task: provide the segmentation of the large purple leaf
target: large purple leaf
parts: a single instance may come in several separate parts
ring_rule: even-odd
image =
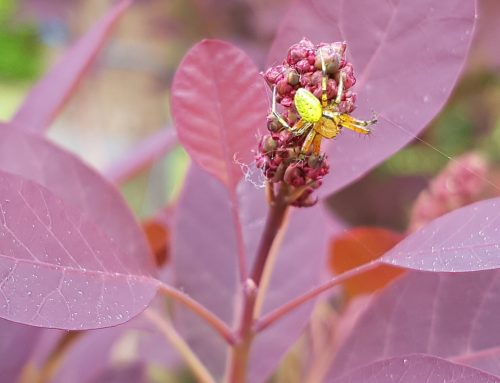
[[[500,317],[500,271],[482,271],[478,272],[456,274],[413,272],[407,274],[376,296],[364,312],[339,350],[330,373],[330,377],[337,377],[353,369],[381,359],[413,353],[424,353],[442,357],[454,362],[459,362],[498,375],[500,374],[500,335],[498,318]]]
[[[366,139],[361,139],[350,132],[345,132],[334,142],[330,142],[327,152],[331,159],[331,172],[334,176],[325,178],[323,193],[327,194],[335,191],[356,179],[409,142],[425,127],[444,105],[464,64],[470,43],[475,20],[475,5],[474,1],[446,0],[436,2],[432,0],[417,1],[399,0],[374,3],[370,1],[326,0],[298,0],[285,17],[271,51],[269,62],[274,64],[282,61],[289,46],[305,36],[315,42],[347,41],[349,59],[353,64],[358,81],[353,90],[358,93],[358,107],[354,115],[360,118],[370,118],[373,110],[378,116],[379,122],[373,129],[373,134]]]
[[[80,80],[88,69],[117,22],[131,3],[131,0],[123,0],[118,3],[100,20],[74,45],[70,48],[60,60],[35,86],[30,92],[28,96],[13,118],[13,122],[21,128],[38,131],[48,128],[50,124],[76,87]]]
[[[360,369],[341,378],[329,382],[334,383],[423,383],[468,383],[472,382],[477,383],[493,383],[500,382],[500,378],[466,366],[449,362],[442,359],[427,355],[417,355],[419,354],[393,358],[374,363]]]
[[[241,50],[225,42],[214,40],[204,40],[189,51],[178,68],[172,86],[172,113],[179,139],[194,161],[201,167],[220,180],[229,187],[233,188],[244,175],[238,162],[247,164],[253,161],[252,149],[256,148],[258,132],[265,127],[268,108],[268,99],[264,83],[251,59]]]
[[[403,240],[381,258],[382,262],[413,269],[431,271],[449,271],[453,272],[495,269],[500,267],[500,199],[497,198],[476,203],[454,211],[438,218]]]
[[[209,308],[228,324],[236,324],[237,312],[240,308],[241,289],[236,275],[236,230],[231,219],[231,208],[227,190],[220,182],[194,166],[189,173],[177,207],[172,248],[172,258],[177,286]],[[290,218],[289,226],[278,254],[262,309],[263,313],[270,311],[318,282],[326,253],[325,221],[319,206],[315,208],[293,211]],[[311,304],[304,306],[257,337],[251,353],[249,371],[249,382],[261,382],[272,373],[280,359],[304,329],[312,308]],[[181,309],[176,312],[179,325],[190,344],[218,378],[222,376],[226,359],[224,343],[204,324],[189,312]],[[239,213],[249,262],[253,260],[265,219],[267,209],[263,190],[246,181],[242,181],[238,188],[241,209]]]
[[[0,319],[0,354],[1,358],[0,367],[0,375],[5,382],[16,382],[23,368],[31,356],[33,347],[35,346],[43,330],[35,327],[23,325]]]
[[[96,328],[114,325],[124,322],[145,309],[156,289],[148,270],[140,269],[140,264],[121,252],[118,244],[105,235],[95,223],[89,220],[76,209],[66,205],[43,186],[21,177],[0,171],[0,267],[1,273],[0,298],[1,302],[0,315],[4,318],[22,323],[40,326],[72,329]]]
[[[7,181],[2,186],[2,237],[0,241],[4,254],[0,271],[3,283],[2,290],[5,296],[7,289],[13,306],[5,305],[0,309],[3,317],[24,323],[70,329],[109,326],[124,322],[144,308],[155,294],[154,282],[150,277],[154,272],[154,267],[144,235],[117,190],[75,157],[36,135],[6,126],[0,128],[0,170]],[[51,319],[47,321],[32,316],[39,308],[42,298],[45,303],[45,310]],[[50,309],[50,302],[57,302],[58,311]],[[66,303],[73,309],[74,313],[68,313]]]

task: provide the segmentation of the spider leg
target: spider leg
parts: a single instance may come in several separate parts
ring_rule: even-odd
[[[302,150],[301,148],[302,153],[308,153],[309,150],[317,134],[315,130],[313,129],[311,129],[307,135],[305,140],[302,146]]]
[[[288,129],[296,136],[300,136],[304,134],[307,130],[311,128],[312,124],[312,123],[307,122],[305,123],[301,118],[292,128]]]
[[[337,90],[337,94],[334,104],[339,105],[342,100],[344,89],[344,76],[342,71],[339,71],[339,81]]]
[[[320,152],[321,141],[323,137],[319,134],[316,134],[313,140],[312,144],[313,148],[313,153],[319,156]]]
[[[340,124],[341,126],[354,131],[358,133],[365,134],[369,134],[370,130],[366,128],[366,127],[376,123],[378,121],[374,118],[375,119],[365,121],[356,119],[352,117],[347,114],[340,114]]]
[[[322,107],[325,108],[328,106],[327,89],[327,84],[328,76],[327,72],[326,67],[321,49],[318,50],[321,62],[322,72],[322,94],[321,99]]]
[[[276,118],[281,125],[288,130],[292,130],[292,128],[290,126],[282,116],[277,112],[276,107],[276,86],[273,87],[272,107],[272,112],[271,110],[272,115]]]

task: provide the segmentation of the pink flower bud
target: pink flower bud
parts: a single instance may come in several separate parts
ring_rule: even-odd
[[[286,62],[290,65],[294,65],[299,61],[303,59],[308,57],[309,53],[315,49],[314,44],[304,37],[299,43],[292,45],[289,49],[287,56]]]
[[[293,89],[293,87],[289,84],[285,78],[282,78],[277,84],[276,91],[277,89],[278,94],[286,98]]]
[[[341,71],[344,75],[344,87],[346,90],[352,87],[356,82],[356,77],[355,79],[353,68],[351,63],[347,63],[342,69]]]
[[[295,67],[298,73],[303,74],[310,72],[313,70],[314,70],[314,66],[310,64],[308,60],[306,59],[302,59],[295,64]]]
[[[305,173],[300,163],[295,163],[290,165],[289,165],[284,174],[284,178],[283,178],[286,183],[292,186],[296,187],[305,185],[306,181],[305,177]]]
[[[283,79],[287,69],[286,67],[282,65],[277,65],[279,66],[275,66],[271,67],[264,72],[263,75],[268,84],[272,86],[273,85],[277,84],[279,81]]]

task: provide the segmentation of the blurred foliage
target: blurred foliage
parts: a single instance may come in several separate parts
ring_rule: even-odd
[[[168,154],[165,158],[158,162],[151,168],[144,171],[124,184],[121,189],[123,194],[129,205],[136,215],[143,218],[149,217],[159,210],[168,203],[176,199],[182,187],[183,182],[189,163],[188,155],[182,147],[177,147]]]
[[[43,47],[40,41],[37,30],[36,25],[16,20],[16,13],[18,6],[17,1],[11,0],[0,0],[0,90],[0,119],[8,120],[22,100],[29,87],[30,83],[40,76],[43,67]]]
[[[0,23],[0,79],[4,81],[7,80],[31,80],[35,78],[39,75],[41,67],[42,50],[37,35],[36,28],[30,25],[12,25],[9,23]]]
[[[16,22],[14,15],[17,9],[17,3],[13,0],[1,0],[0,6],[0,80],[31,80],[37,77],[40,73],[42,61],[42,50],[37,31],[36,26],[32,24]]]

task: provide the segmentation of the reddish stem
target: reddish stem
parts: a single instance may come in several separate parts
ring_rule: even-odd
[[[257,299],[258,290],[273,243],[281,227],[287,212],[288,204],[286,198],[287,189],[282,188],[278,194],[273,200],[270,207],[252,271],[251,276],[245,283],[243,291],[243,302],[238,330],[238,340],[236,345],[232,347],[228,361],[226,376],[226,382],[231,383],[242,383],[246,381],[247,368],[251,345],[255,334],[253,328],[255,307]]]
[[[277,234],[281,227],[287,211],[288,205],[284,196],[285,193],[282,189],[279,194],[275,198],[269,209],[264,229],[258,249],[251,275],[251,277],[258,289],[260,285],[262,277],[265,267],[272,245]]]
[[[174,288],[164,284],[160,284],[159,289],[162,293],[184,304],[188,308],[198,315],[199,317],[203,319],[218,333],[226,340],[228,344],[233,345],[236,343],[235,337],[230,328],[220,319],[214,314],[198,302],[193,299],[186,294]]]
[[[291,300],[287,303],[267,314],[258,320],[256,322],[253,329],[255,333],[260,332],[275,322],[301,305],[318,296],[333,287],[351,278],[378,267],[380,264],[380,260],[376,260],[357,267],[339,275],[334,277],[327,282],[314,288],[307,292]]]

